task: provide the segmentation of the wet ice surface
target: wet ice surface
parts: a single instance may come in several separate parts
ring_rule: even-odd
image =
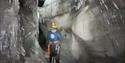
[[[125,59],[125,38],[124,40],[125,34],[125,0],[57,0],[59,1],[54,0],[47,5],[43,6],[39,11],[38,9],[39,13],[37,11],[37,0],[5,0],[1,0],[0,3],[0,63],[45,63],[47,62],[44,54],[47,53],[42,50],[41,50],[37,40],[38,40],[38,36],[39,30],[38,32],[39,22],[37,18],[42,19],[46,22],[51,18],[55,19],[58,23],[59,29],[64,29],[64,32],[61,31],[63,35],[62,45],[61,62],[62,63],[123,63],[125,62],[124,57]],[[48,28],[46,24],[44,23],[45,24],[39,24],[44,26],[45,27],[41,27],[41,28],[44,33],[45,36],[47,34]],[[39,15],[41,16],[37,15],[37,14],[41,14]],[[52,3],[52,8],[51,6]]]

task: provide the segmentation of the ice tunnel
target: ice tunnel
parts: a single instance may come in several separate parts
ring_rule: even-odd
[[[125,11],[125,0],[0,0],[0,63],[48,63],[47,52],[48,39],[47,38],[47,32],[52,29],[50,29],[50,24],[53,19],[57,22],[59,32],[62,34],[61,46],[60,63],[125,63]]]

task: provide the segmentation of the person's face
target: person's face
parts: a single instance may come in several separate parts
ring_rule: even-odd
[[[56,32],[57,30],[58,29],[52,28],[52,32]]]

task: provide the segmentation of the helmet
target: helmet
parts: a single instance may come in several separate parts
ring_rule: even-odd
[[[51,28],[57,28],[57,24],[56,21],[52,21],[51,24]]]

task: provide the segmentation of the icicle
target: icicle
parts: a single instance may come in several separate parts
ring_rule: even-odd
[[[116,9],[120,9],[119,8],[115,2],[113,0],[113,3],[116,8]]]

